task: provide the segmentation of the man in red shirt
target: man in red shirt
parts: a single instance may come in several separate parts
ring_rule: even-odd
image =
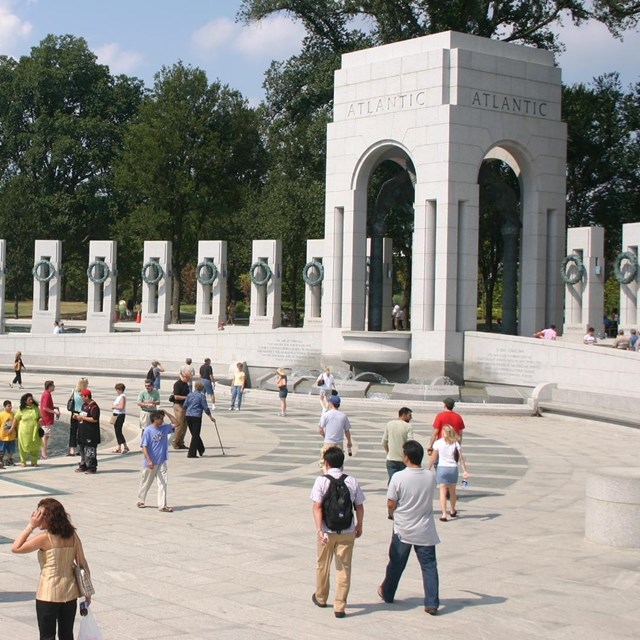
[[[41,455],[43,459],[47,459],[47,449],[49,438],[51,437],[54,423],[54,420],[60,416],[60,412],[59,407],[54,405],[52,394],[55,388],[54,382],[48,379],[44,384],[45,389],[41,396],[40,405],[40,409],[44,434],[42,438]]]
[[[453,411],[455,404],[454,399],[449,397],[444,400],[445,411],[440,412],[435,416],[433,424],[433,430],[428,447],[428,454],[432,452],[433,443],[441,437],[442,428],[446,425],[450,425],[455,431],[458,437],[458,441],[462,442],[462,432],[465,427],[462,417],[457,413]]]

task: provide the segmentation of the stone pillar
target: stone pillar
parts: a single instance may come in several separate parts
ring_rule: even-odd
[[[380,276],[381,280],[380,289],[380,299],[382,303],[381,326],[379,331],[387,331],[393,329],[393,320],[391,313],[393,306],[393,293],[392,289],[393,283],[393,242],[391,238],[381,238],[381,250],[382,256]],[[373,330],[369,324],[370,293],[372,284],[370,277],[367,277],[365,287],[366,296],[365,303],[365,325],[369,330]],[[368,267],[367,271],[370,275],[371,269],[371,254],[373,239],[367,238],[367,254],[366,263]],[[409,309],[407,309],[403,327],[408,330],[410,316]]]
[[[5,333],[5,314],[4,307],[6,291],[6,239],[0,239],[0,335]]]
[[[100,280],[104,278],[103,282],[92,282],[88,273],[88,287],[86,329],[87,333],[109,333],[113,331],[117,283],[117,243],[113,241],[90,241],[89,262],[88,270],[94,279]]]
[[[324,285],[324,279],[318,286],[311,286],[305,283],[305,300],[304,327],[316,327],[322,324],[322,309]],[[306,262],[317,262],[323,264],[324,268],[325,244],[324,239],[313,239],[307,241],[307,247]],[[315,269],[311,269],[308,276],[312,278],[318,277]]]
[[[565,284],[565,320],[563,332],[564,337],[573,341],[581,341],[589,326],[593,326],[599,333],[602,329],[604,290],[604,229],[600,227],[569,228],[567,234],[566,255],[575,254],[581,257],[585,270],[585,276],[575,285]],[[575,272],[575,266],[567,266],[567,272],[571,277]]]
[[[54,321],[59,319],[60,310],[61,276],[62,242],[57,240],[35,240],[33,305],[31,334],[42,334],[53,333]]]
[[[638,270],[637,268],[635,277],[627,284],[620,283],[620,302],[619,327],[624,329],[626,334],[630,328],[640,329],[640,323],[638,299]],[[638,250],[640,246],[640,223],[629,223],[622,225],[622,243],[621,252],[628,252],[634,254],[638,260]],[[621,272],[623,276],[628,276],[631,267],[628,260],[621,260]]]
[[[171,302],[172,280],[172,246],[170,241],[144,241],[144,257],[143,268],[144,276],[151,282],[142,281],[142,307],[141,332],[160,332],[166,330],[169,322]]]
[[[282,273],[281,240],[253,240],[252,262],[251,309],[250,324],[273,328],[279,327],[281,323],[281,299]],[[268,270],[258,267],[259,262],[266,263]],[[267,279],[263,284],[256,284],[254,280],[261,281]]]
[[[217,329],[220,322],[224,322],[226,318],[227,292],[227,241],[198,241],[198,271],[195,275],[205,282],[196,281],[197,291],[195,324],[197,329]],[[199,265],[204,263],[212,263],[217,271],[216,277],[212,283],[205,283],[211,276],[212,270],[208,267]]]
[[[585,538],[590,541],[614,547],[627,548],[640,548],[640,469],[624,467],[605,467],[591,471],[587,479],[585,509]]]

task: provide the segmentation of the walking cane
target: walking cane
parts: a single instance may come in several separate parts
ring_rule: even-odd
[[[215,418],[212,418],[216,430],[217,436],[219,441],[223,456],[226,455],[222,444],[218,428]]]

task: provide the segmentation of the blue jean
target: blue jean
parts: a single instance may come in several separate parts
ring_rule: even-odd
[[[242,390],[242,386],[232,386],[231,391],[231,405],[232,409],[236,404],[236,408],[239,409],[241,408],[242,399],[243,395]]]
[[[384,602],[393,602],[400,579],[405,568],[412,548],[413,547],[421,567],[424,592],[424,606],[428,608],[439,608],[439,584],[435,545],[428,546],[414,545],[402,542],[395,532],[392,537],[389,549],[389,562],[386,569],[385,578],[381,586]]]
[[[406,467],[405,462],[392,460],[386,459],[386,466],[388,474],[389,481],[396,472],[404,470]]]

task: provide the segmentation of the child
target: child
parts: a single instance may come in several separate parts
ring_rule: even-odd
[[[144,458],[144,465],[140,482],[137,504],[138,508],[145,508],[145,499],[155,477],[158,487],[158,509],[162,512],[173,512],[172,508],[167,505],[167,491],[168,471],[167,467],[168,451],[168,437],[175,429],[177,423],[175,417],[163,410],[157,410],[150,413],[151,424],[143,430],[141,445]],[[169,419],[170,423],[164,423],[165,416]]]
[[[0,414],[0,468],[7,466],[14,466],[13,456],[15,452],[17,434],[16,430],[13,426],[14,416],[12,409],[12,402],[6,399],[3,403],[3,410]],[[2,463],[5,452],[7,456],[6,462]]]

